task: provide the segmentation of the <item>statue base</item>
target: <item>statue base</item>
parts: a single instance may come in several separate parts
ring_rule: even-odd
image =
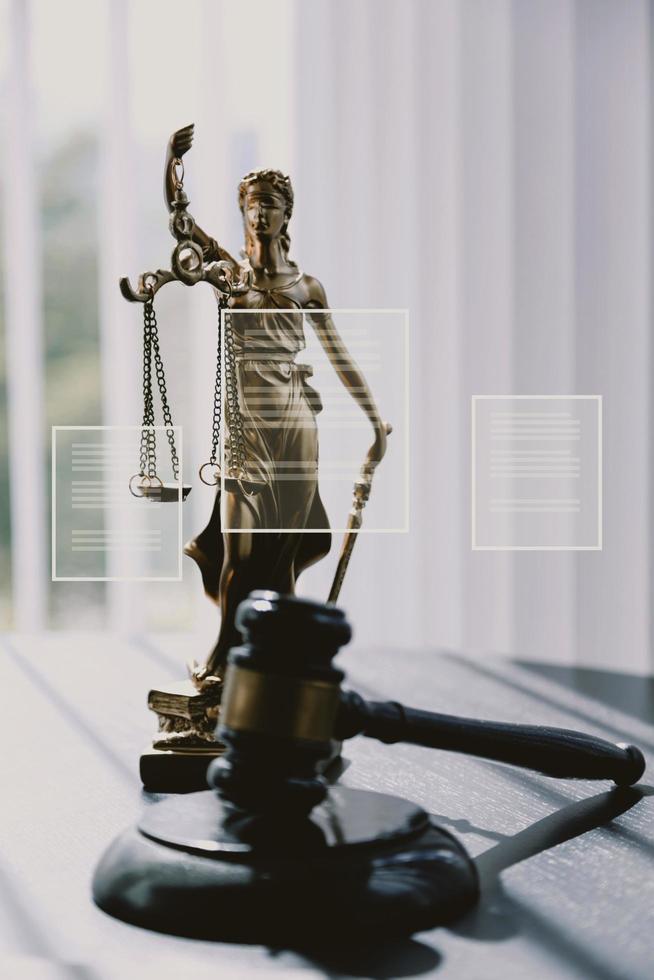
[[[330,943],[405,936],[453,921],[478,899],[478,872],[464,848],[451,834],[434,824],[426,812],[405,800],[372,792],[333,786],[326,799],[305,818],[279,817],[275,820],[234,810],[212,791],[168,798],[149,807],[136,827],[125,831],[107,850],[94,874],[93,897],[99,907],[116,918],[150,930],[192,938],[297,947],[329,939]]]
[[[185,793],[207,789],[206,773],[210,762],[224,753],[225,747],[214,735],[219,716],[222,685],[219,681],[207,683],[202,690],[190,680],[151,690],[148,697],[148,707],[158,715],[159,733],[151,747],[146,748],[140,757],[139,771],[144,790],[161,793]],[[329,756],[317,765],[317,773],[329,777],[336,762],[340,760],[341,742],[333,739]]]
[[[184,793],[203,790],[207,787],[206,775],[208,766],[213,759],[223,754],[224,746],[216,741],[213,746],[184,750],[147,747],[140,756],[139,772],[144,789],[151,792],[166,793]]]
[[[148,706],[157,716],[159,731],[151,747],[144,751],[140,759],[140,775],[145,789],[154,792],[186,792],[206,788],[206,771],[210,762],[224,752],[224,746],[213,736],[218,722],[222,684],[218,678],[210,678],[201,685],[195,684],[191,679],[167,686],[162,686],[149,691]]]
[[[161,793],[185,793],[207,790],[207,770],[211,761],[224,753],[225,747],[222,743],[215,741],[206,747],[182,748],[163,748],[147,747],[140,756],[139,772],[145,791]],[[330,755],[316,766],[316,772],[332,782],[342,773],[347,765],[341,757],[342,742],[333,740]]]

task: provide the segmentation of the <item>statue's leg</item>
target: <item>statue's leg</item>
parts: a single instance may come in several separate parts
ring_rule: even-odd
[[[227,531],[223,534],[224,556],[219,582],[219,601],[221,612],[221,623],[218,638],[205,667],[209,673],[222,676],[229,648],[241,642],[240,634],[235,626],[235,616],[238,606],[248,595],[253,588],[264,587],[261,577],[261,542],[255,548],[255,539],[267,536],[250,533],[256,522],[256,515],[251,505],[238,494],[226,493],[226,523],[229,528],[239,528],[239,532]]]

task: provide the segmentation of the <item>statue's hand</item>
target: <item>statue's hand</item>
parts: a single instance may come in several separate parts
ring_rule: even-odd
[[[192,146],[194,134],[194,124],[191,124],[178,130],[172,134],[169,143],[169,148],[171,156],[180,159]]]
[[[387,437],[392,431],[392,426],[386,422],[381,421],[375,427],[375,441],[369,452],[367,460],[367,464],[374,467],[380,463],[386,453],[387,445]]]

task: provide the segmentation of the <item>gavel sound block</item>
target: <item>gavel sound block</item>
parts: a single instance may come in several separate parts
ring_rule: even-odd
[[[553,776],[612,780],[623,786],[637,781],[644,770],[643,756],[635,746],[617,746],[578,732],[471,720],[409,709],[395,702],[375,703],[340,689],[343,674],[331,661],[352,634],[343,613],[334,607],[257,591],[239,608],[238,623],[246,642],[231,651],[221,710],[220,736],[228,750],[208,767],[209,791],[168,798],[148,809],[136,827],[125,832],[111,845],[96,870],[92,891],[98,905],[114,916],[146,928],[191,937],[276,944],[295,944],[323,938],[327,927],[331,937],[403,936],[454,920],[478,899],[476,867],[460,843],[416,805],[392,796],[328,785],[319,773],[320,763],[329,756],[331,741],[361,733],[388,742],[403,741],[472,754],[534,769]]]

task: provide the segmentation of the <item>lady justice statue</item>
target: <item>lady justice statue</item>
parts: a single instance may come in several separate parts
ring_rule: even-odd
[[[379,463],[386,449],[386,430],[366,381],[339,336],[331,316],[311,313],[329,307],[320,281],[303,273],[289,257],[290,238],[288,228],[293,208],[293,192],[290,179],[274,169],[249,172],[239,184],[238,201],[243,218],[245,237],[245,261],[241,264],[196,225],[192,238],[202,247],[204,262],[227,261],[235,278],[247,275],[248,289],[228,301],[232,310],[273,311],[230,318],[242,416],[247,420],[242,483],[226,493],[225,510],[227,526],[239,531],[221,533],[219,493],[208,526],[184,549],[199,565],[207,595],[221,607],[220,636],[203,672],[221,674],[229,648],[241,640],[234,626],[235,609],[253,588],[270,588],[283,593],[293,593],[298,574],[330,551],[328,521],[318,489],[318,440],[315,415],[321,408],[318,393],[307,382],[312,367],[297,363],[296,357],[304,346],[303,310],[340,379],[369,418],[375,433],[372,460]],[[175,132],[169,143],[165,168],[165,196],[168,209],[173,210],[177,163],[193,144],[193,126]],[[269,533],[246,533],[252,528],[267,529]],[[274,528],[293,529],[276,534]],[[289,462],[296,471],[289,474]]]
[[[240,263],[186,214],[187,199],[182,190],[183,158],[193,144],[193,125],[175,131],[168,144],[164,175],[165,202],[171,214],[171,229],[180,241],[179,228],[194,247],[209,282],[218,282],[210,270],[220,268],[222,292],[216,288],[219,305],[224,305],[225,399],[225,500],[218,489],[208,526],[183,549],[199,566],[206,595],[220,607],[220,633],[205,666],[192,668],[192,681],[203,705],[218,701],[228,650],[241,640],[234,623],[236,609],[253,589],[267,588],[290,595],[301,572],[327,554],[331,543],[328,520],[319,494],[317,413],[322,409],[319,393],[308,383],[313,368],[295,359],[305,347],[304,323],[308,320],[339,378],[371,422],[375,438],[362,471],[369,479],[384,455],[389,427],[383,422],[365,378],[350,355],[333,322],[323,286],[289,258],[290,238],[288,229],[294,202],[290,178],[275,169],[249,172],[238,186],[238,203],[243,217],[245,245]],[[185,695],[176,700],[169,692],[151,691],[149,705],[159,716],[161,732],[154,749],[187,751],[212,748],[216,711],[193,712]],[[367,493],[356,491],[354,509],[363,507]],[[169,272],[146,275],[169,277]]]

